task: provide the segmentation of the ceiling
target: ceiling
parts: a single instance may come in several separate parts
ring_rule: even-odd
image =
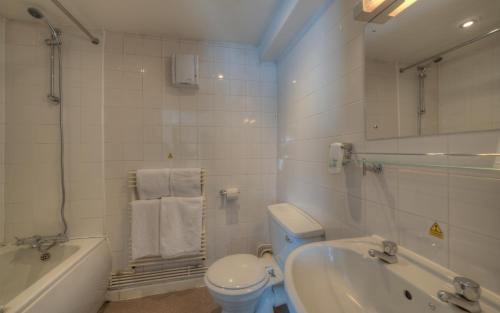
[[[431,56],[442,51],[471,39],[494,28],[500,26],[500,0],[419,0],[401,14],[382,25],[370,24],[366,27],[365,34],[367,56],[372,59],[395,62],[406,65]],[[463,29],[458,26],[469,18],[478,21],[475,25],[467,29]],[[490,39],[500,41],[500,34],[494,34]]]
[[[272,20],[281,1],[277,0],[59,0],[62,4],[74,14],[87,28],[142,34],[154,34],[186,39],[226,41],[248,44],[257,45]],[[71,24],[49,0],[0,0],[0,15],[12,19],[32,20],[26,12],[26,8],[33,5],[41,8],[54,24],[59,25]]]

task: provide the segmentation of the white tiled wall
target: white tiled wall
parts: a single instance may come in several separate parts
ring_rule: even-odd
[[[365,65],[366,84],[365,89],[366,113],[367,137],[371,139],[398,137],[399,131],[399,122],[400,111],[397,109],[402,108],[401,113],[405,112],[404,107],[400,102],[400,97],[401,81],[398,81],[397,65],[393,62],[384,62],[376,60],[366,60]],[[410,116],[416,121],[415,110],[417,109],[413,109]],[[409,105],[416,105],[415,100]],[[411,93],[412,97],[418,93]],[[413,126],[414,123],[405,123]]]
[[[214,43],[172,40],[154,37],[107,33],[104,58],[105,138],[107,217],[106,229],[111,241],[113,253],[114,269],[125,268],[128,257],[128,202],[130,198],[126,180],[128,170],[151,167],[203,167],[207,169],[208,239],[209,261],[233,253],[244,252],[255,253],[257,244],[268,242],[265,206],[275,201],[277,121],[276,76],[274,64],[259,64],[257,48],[226,43]],[[173,53],[191,53],[200,55],[200,90],[172,88],[170,74],[170,58]],[[226,208],[221,207],[218,191],[226,187],[238,187],[242,190],[240,200]],[[174,157],[170,161],[167,157],[170,153]],[[225,79],[217,79],[222,74]]]
[[[49,49],[43,42],[49,35],[48,29],[43,24],[18,22],[8,20],[6,26],[6,133],[5,174],[6,240],[12,240],[14,236],[30,236],[36,233],[41,235],[58,233],[61,229],[59,214],[60,193],[59,178],[59,157],[58,106],[48,102],[46,98],[49,86]],[[102,139],[102,99],[101,94],[102,46],[94,46],[83,38],[63,29],[64,38],[63,51],[63,98],[65,137],[65,162],[68,199],[66,212],[71,236],[103,234],[104,229],[104,185]]]
[[[436,64],[432,63],[426,66],[424,84],[425,112],[421,117],[421,131],[422,135],[441,134],[494,129],[500,127],[500,111],[499,107],[500,97],[500,46],[498,40],[490,39],[446,56],[442,61]],[[419,83],[417,68],[410,69],[400,74],[398,70],[399,66],[393,62],[366,60],[366,79],[367,137],[373,139],[414,136],[418,133],[417,126],[418,89]]]
[[[484,42],[473,46],[459,54],[446,58],[438,64],[439,72],[439,131],[443,133],[470,130],[480,130],[500,128],[500,110],[499,106],[500,98],[500,44],[497,38],[491,38]]]
[[[4,240],[5,231],[4,233],[5,213],[4,193],[5,181],[5,168],[4,164],[5,146],[5,19],[0,16],[0,242],[1,244]]]
[[[430,152],[475,153],[497,151],[500,132],[490,132],[389,140],[365,141],[364,133],[363,97],[364,71],[363,44],[363,24],[352,20],[353,0],[337,0],[321,17],[290,52],[278,62],[278,90],[279,98],[278,121],[278,200],[293,202],[307,211],[325,226],[328,238],[336,238],[375,234],[390,238],[430,259],[478,281],[488,288],[500,293],[500,227],[500,175],[491,172],[467,170],[438,170],[404,167],[385,167],[383,175],[369,174],[363,177],[358,167],[351,165],[340,175],[329,175],[326,170],[328,145],[332,142],[352,142],[358,151],[401,152]],[[413,158],[397,159],[408,162],[438,162],[454,164],[492,166],[494,159],[488,157],[479,160],[465,158],[429,160],[428,156],[425,160]],[[438,221],[444,233],[443,240],[428,235],[429,226]]]
[[[237,252],[254,252],[257,244],[269,242],[265,206],[275,201],[277,122],[276,71],[274,63],[259,63],[257,48],[232,44],[169,40],[161,38],[107,33],[105,45],[93,46],[85,38],[63,30],[65,150],[66,175],[68,194],[67,214],[71,236],[107,233],[110,237],[115,270],[124,267],[127,260],[129,190],[126,186],[126,174],[129,169],[166,166],[183,167],[202,166],[208,171],[207,195],[208,199],[208,239],[210,260]],[[57,106],[47,102],[48,81],[48,47],[42,42],[49,34],[43,25],[8,20],[6,30],[6,172],[5,215],[6,239],[37,234],[53,234],[60,231],[59,208],[60,193],[59,184]],[[194,53],[200,55],[200,90],[173,89],[170,84],[170,57],[172,53]],[[223,187],[238,187],[242,190],[240,200],[223,209],[217,192]],[[173,160],[166,159],[171,153]]]

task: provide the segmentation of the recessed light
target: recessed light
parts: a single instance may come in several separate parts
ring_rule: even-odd
[[[220,80],[223,80],[224,79],[224,75],[222,74],[220,74],[216,77]]]
[[[474,25],[475,23],[475,21],[473,20],[470,20],[466,21],[461,24],[460,23],[460,28],[468,28]]]
[[[292,84],[296,84],[298,82],[296,80],[292,80]]]

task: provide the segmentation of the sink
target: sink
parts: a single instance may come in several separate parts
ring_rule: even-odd
[[[289,298],[290,312],[303,313],[419,313],[427,312],[446,313],[458,313],[463,311],[439,300],[436,295],[439,290],[454,291],[452,281],[455,276],[460,276],[400,246],[398,253],[399,262],[395,264],[387,264],[368,255],[368,249],[381,249],[383,239],[376,236],[360,238],[320,242],[305,245],[292,252],[287,259],[285,266],[285,287]],[[482,286],[481,306],[484,313],[500,313],[500,297]]]

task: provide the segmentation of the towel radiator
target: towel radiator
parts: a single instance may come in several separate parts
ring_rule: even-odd
[[[119,289],[128,287],[173,281],[183,280],[201,277],[205,274],[207,268],[204,263],[207,257],[206,230],[206,213],[207,207],[205,194],[206,170],[202,168],[201,171],[200,183],[201,193],[203,198],[202,219],[201,250],[197,253],[186,256],[171,258],[163,258],[160,256],[153,256],[136,259],[132,259],[132,240],[130,235],[128,242],[128,270],[115,273],[112,274],[109,284],[109,289]],[[128,186],[130,190],[130,201],[138,200],[136,171],[129,171],[128,176]],[[131,225],[131,209],[129,205],[129,225]]]

